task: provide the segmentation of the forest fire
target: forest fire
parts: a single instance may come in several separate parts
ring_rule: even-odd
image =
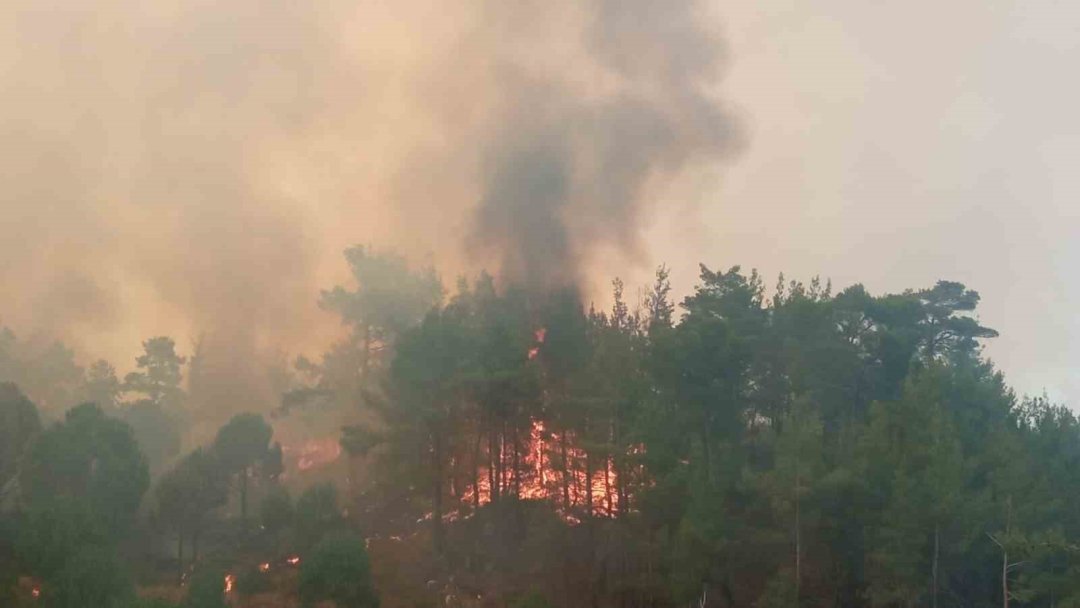
[[[613,517],[619,512],[620,504],[618,474],[613,457],[601,458],[590,455],[579,446],[573,433],[560,433],[547,430],[543,421],[533,419],[527,441],[520,442],[515,454],[514,446],[502,441],[496,455],[494,472],[491,466],[480,466],[475,486],[468,485],[460,497],[462,502],[483,505],[492,503],[492,485],[500,489],[495,493],[502,497],[515,497],[521,499],[553,502],[563,517],[569,521],[578,521],[573,511],[585,511],[594,516]]]
[[[309,440],[298,446],[284,446],[283,450],[291,462],[295,463],[295,468],[300,471],[305,471],[326,465],[335,461],[340,457],[342,450],[338,437],[324,437]]]
[[[534,333],[535,344],[528,351],[528,359],[531,360],[535,359],[538,355],[540,351],[540,347],[544,344],[547,332],[546,328],[538,328]]]
[[[527,436],[515,431],[496,433],[489,437],[486,463],[479,463],[479,450],[474,456],[473,482],[461,484],[463,491],[455,493],[463,503],[478,507],[503,497],[527,500],[552,502],[565,520],[572,523],[580,521],[578,514],[587,513],[593,516],[614,517],[620,512],[622,496],[618,469],[612,456],[590,453],[581,446],[581,442],[573,431],[550,429],[543,419],[531,418]],[[527,352],[529,361],[537,358],[546,340],[547,328],[541,327],[533,331],[534,342]],[[455,512],[443,517],[456,517]]]
[[[224,591],[227,595],[232,592],[235,584],[236,577],[232,574],[226,574],[224,578]]]

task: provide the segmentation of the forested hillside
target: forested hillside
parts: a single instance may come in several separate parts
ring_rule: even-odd
[[[324,292],[319,303],[344,321],[349,335],[317,361],[298,358],[280,403],[254,404],[198,449],[177,455],[178,439],[191,425],[172,341],[148,341],[137,371],[123,382],[102,380],[107,363],[93,367],[69,391],[82,396],[112,385],[105,403],[72,408],[62,422],[42,423],[33,403],[10,383],[0,393],[4,511],[0,551],[0,597],[20,605],[77,606],[89,579],[105,605],[135,606],[135,593],[202,605],[283,605],[332,599],[339,606],[760,606],[1080,606],[1080,434],[1072,411],[1039,398],[1018,398],[981,353],[981,343],[998,335],[977,321],[978,293],[956,282],[876,297],[857,284],[835,294],[829,284],[779,281],[768,289],[757,272],[702,270],[693,294],[675,303],[665,267],[643,290],[629,290],[617,279],[605,310],[590,306],[572,289],[542,291],[500,284],[485,274],[444,291],[433,271],[412,271],[401,258],[355,247],[347,255],[356,282]],[[275,429],[294,417],[336,417],[346,411],[352,421],[339,432],[345,468],[326,485],[298,484],[306,473],[286,467]],[[169,422],[139,424],[153,413]],[[0,362],[19,359],[10,347]]]

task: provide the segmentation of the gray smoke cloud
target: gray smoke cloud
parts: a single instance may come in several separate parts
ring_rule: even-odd
[[[579,73],[512,61],[497,66],[494,77],[497,91],[493,129],[483,142],[482,192],[470,240],[476,249],[495,252],[504,276],[541,287],[581,283],[586,261],[599,243],[632,255],[641,247],[641,211],[650,201],[649,183],[678,174],[691,164],[716,162],[737,150],[741,141],[737,123],[712,96],[710,89],[718,80],[724,51],[717,33],[695,3],[600,0],[583,4],[582,54],[591,74],[583,82]],[[519,15],[497,15],[495,20],[529,19],[522,29],[545,21],[526,11]],[[528,3],[507,3],[498,9],[509,13]]]
[[[357,242],[400,250],[416,260],[432,259],[446,275],[488,267],[505,279],[542,287],[587,283],[594,259],[614,252],[629,262],[642,261],[641,224],[657,192],[687,169],[728,159],[741,145],[736,122],[715,97],[725,55],[714,17],[696,2],[487,0],[375,2],[162,1],[106,0],[89,5],[51,0],[15,0],[0,7],[0,109],[0,321],[23,335],[55,336],[73,345],[83,358],[109,356],[123,371],[147,335],[172,334],[182,349],[202,335],[204,363],[221,385],[266,386],[262,363],[287,351],[318,349],[336,332],[336,323],[315,306],[319,289],[347,280],[341,250]],[[224,400],[263,392],[220,389]]]

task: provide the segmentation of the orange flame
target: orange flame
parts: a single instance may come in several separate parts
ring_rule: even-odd
[[[592,471],[588,471],[588,453],[578,446],[573,433],[559,433],[547,430],[542,420],[534,420],[520,457],[523,461],[516,472],[512,466],[505,466],[501,478],[496,480],[501,489],[515,488],[518,497],[528,500],[544,500],[554,502],[566,521],[576,523],[581,520],[570,511],[586,509],[591,505],[592,516],[613,517],[619,510],[619,501],[617,472],[612,458],[594,459]],[[470,483],[461,496],[463,502],[467,504],[474,501],[481,505],[491,503],[491,482],[489,467],[481,465],[475,489]],[[507,464],[513,461],[513,446],[501,445],[496,458]],[[565,467],[557,465],[565,458]]]
[[[291,556],[286,560],[288,564],[292,565],[296,566],[295,565],[299,564],[301,560],[299,556]]]
[[[226,574],[224,580],[225,587],[224,592],[227,594],[232,592],[234,586],[235,580],[235,576],[232,574]]]
[[[270,563],[266,562],[260,564],[259,567],[260,572],[268,572],[270,568]]]
[[[335,437],[324,437],[309,440],[298,446],[284,446],[283,450],[289,458],[295,458],[296,468],[301,471],[305,471],[326,465],[335,461],[340,457],[342,450],[339,440]]]
[[[544,344],[546,336],[546,328],[538,328],[534,333],[535,345],[528,350],[528,359],[530,360],[534,359],[538,356],[541,344]]]

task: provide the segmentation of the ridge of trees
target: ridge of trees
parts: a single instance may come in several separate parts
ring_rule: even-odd
[[[193,563],[207,597],[219,599],[220,572],[207,554],[207,532],[229,522],[215,548],[256,546],[278,554],[323,555],[303,572],[305,600],[377,605],[368,574],[389,586],[414,564],[426,593],[452,597],[481,594],[501,604],[580,606],[1080,606],[1080,425],[1073,411],[1042,398],[1018,398],[981,350],[997,333],[977,320],[978,292],[946,280],[927,288],[877,296],[856,285],[835,293],[829,282],[780,281],[769,291],[758,273],[702,267],[695,291],[676,304],[665,267],[635,300],[614,280],[609,310],[586,306],[574,289],[540,293],[503,285],[484,274],[446,293],[431,269],[411,270],[402,258],[356,247],[347,254],[355,284],[324,291],[320,304],[341,317],[349,333],[318,361],[296,360],[297,385],[284,394],[276,415],[329,405],[356,413],[341,433],[341,445],[360,466],[351,495],[320,484],[294,500],[277,482],[283,470],[281,449],[262,415],[240,414],[227,421],[208,444],[184,455],[168,430],[185,426],[184,359],[169,338],[152,338],[124,380],[103,360],[82,371],[62,344],[35,350],[0,330],[0,378],[25,381],[30,399],[12,384],[0,384],[0,601],[12,600],[13,572],[43,581],[48,605],[132,605],[131,542],[164,537],[176,543],[175,576],[185,581]],[[57,412],[83,394],[93,401]],[[365,541],[345,533],[362,529]]]

